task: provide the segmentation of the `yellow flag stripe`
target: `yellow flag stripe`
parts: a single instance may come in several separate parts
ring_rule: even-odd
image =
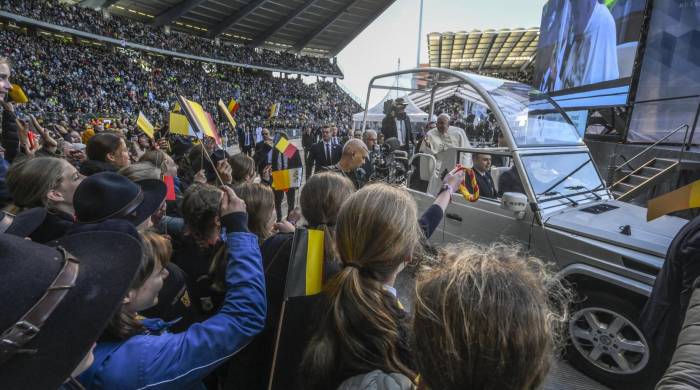
[[[192,130],[188,120],[186,116],[182,114],[171,112],[170,115],[170,132],[176,134],[187,136],[194,136],[194,132]]]
[[[289,144],[289,142],[284,138],[282,136],[276,145],[276,149],[281,153],[285,153],[284,152]]]
[[[278,190],[282,190],[289,189],[291,183],[289,170],[282,170],[278,171],[272,171],[272,185],[273,189]]]
[[[320,293],[322,289],[322,281],[324,253],[324,232],[321,230],[315,230],[309,229],[308,232],[307,255],[306,260],[306,280],[305,291],[306,295],[312,295]]]
[[[699,180],[670,192],[649,200],[647,204],[647,222],[659,217],[673,212],[680,211],[692,208],[700,207],[700,180]]]
[[[700,207],[700,181],[697,181],[692,184],[690,193],[689,204],[689,208],[693,208]]]
[[[154,137],[154,127],[143,114],[144,113],[139,113],[139,115],[137,119],[137,125],[148,137],[153,139]]]
[[[28,99],[24,91],[20,85],[15,84],[11,84],[11,88],[8,94],[13,101],[17,103],[27,103]]]
[[[215,133],[216,130],[214,130],[207,114],[199,103],[189,100],[187,102],[195,116],[194,120],[197,122],[197,128],[201,130],[204,134],[215,139],[219,139]]]

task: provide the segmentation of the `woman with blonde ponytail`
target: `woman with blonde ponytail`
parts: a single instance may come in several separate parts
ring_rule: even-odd
[[[261,373],[258,367],[271,367],[274,348],[275,332],[278,326],[294,236],[293,231],[281,231],[266,238],[261,246],[265,275],[268,306],[266,326],[264,331],[247,347],[233,358],[230,363],[226,388],[255,389],[266,389],[269,378],[267,372]],[[335,259],[332,234],[341,205],[355,190],[353,183],[347,178],[335,173],[322,173],[311,176],[302,189],[300,197],[301,212],[304,219],[306,228],[325,231],[325,242],[330,244],[324,246],[324,269],[328,275],[338,272],[340,268]],[[256,219],[255,215],[261,213],[252,210],[260,201],[252,198],[263,198],[259,195],[251,196],[249,191],[238,191],[247,186],[260,186],[257,184],[244,184],[237,187],[236,191],[246,202],[252,220]],[[268,218],[275,219],[272,191],[268,187],[269,196],[265,210],[269,211]],[[282,225],[288,222],[284,221],[275,225]],[[257,230],[251,226],[251,231]]]
[[[348,378],[377,370],[382,373],[397,373],[402,375],[388,375],[401,389],[412,387],[410,379],[415,377],[414,367],[408,346],[409,337],[406,316],[398,299],[393,285],[397,275],[421,249],[420,243],[423,235],[417,220],[416,203],[406,191],[381,183],[369,185],[350,196],[343,205],[338,216],[335,231],[335,248],[343,269],[329,281],[324,289],[325,299],[320,324],[305,352],[301,366],[300,378],[304,389],[335,389]]]

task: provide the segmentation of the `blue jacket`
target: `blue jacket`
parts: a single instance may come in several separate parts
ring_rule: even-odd
[[[138,335],[122,342],[99,342],[95,349],[95,363],[78,379],[88,389],[181,389],[204,388],[201,380],[251,341],[264,328],[266,312],[265,284],[260,251],[256,236],[245,231],[246,216],[243,212],[222,217],[222,224],[228,228],[227,240],[229,251],[229,259],[226,278],[228,288],[223,306],[217,314],[203,322],[194,324],[184,332],[175,334],[165,332],[159,335]],[[231,217],[236,220],[229,224]]]

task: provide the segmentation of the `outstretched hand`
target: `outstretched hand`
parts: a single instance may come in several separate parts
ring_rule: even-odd
[[[448,185],[454,192],[458,188],[460,184],[464,181],[465,175],[463,168],[459,167],[456,167],[443,178],[443,184]]]
[[[53,138],[45,128],[40,125],[38,121],[34,115],[30,114],[29,116],[30,122],[30,128],[41,135],[43,147],[54,153],[58,145],[57,141]]]

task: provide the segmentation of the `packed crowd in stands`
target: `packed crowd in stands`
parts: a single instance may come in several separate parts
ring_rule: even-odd
[[[84,7],[62,3],[57,0],[2,0],[0,9],[34,19],[120,40],[178,52],[239,63],[296,71],[334,75],[341,75],[340,69],[325,58],[281,52],[264,49],[256,49],[238,45],[222,40],[220,45],[216,45],[214,40],[188,33],[172,30],[167,34],[162,26],[154,26],[131,20],[127,20],[115,15],[104,16],[103,12]]]
[[[141,52],[68,42],[49,37],[30,35],[19,30],[0,30],[0,40],[14,43],[4,47],[1,53],[12,60],[16,73],[15,82],[23,87],[31,100],[26,110],[30,112],[71,113],[134,118],[140,109],[155,123],[164,124],[178,94],[183,94],[201,103],[211,112],[216,112],[215,105],[220,97],[227,102],[231,98],[237,97],[241,107],[234,118],[243,126],[260,126],[268,121],[270,106],[275,103],[280,103],[279,113],[271,125],[277,128],[299,128],[309,123],[321,123],[333,120],[340,125],[350,125],[353,112],[360,111],[360,106],[334,83],[322,81],[309,85],[298,79],[276,78],[265,72],[150,55]]]
[[[534,66],[530,64],[526,69],[522,70],[508,71],[504,71],[485,73],[485,75],[498,78],[520,82],[528,85],[532,85],[533,79]]]

